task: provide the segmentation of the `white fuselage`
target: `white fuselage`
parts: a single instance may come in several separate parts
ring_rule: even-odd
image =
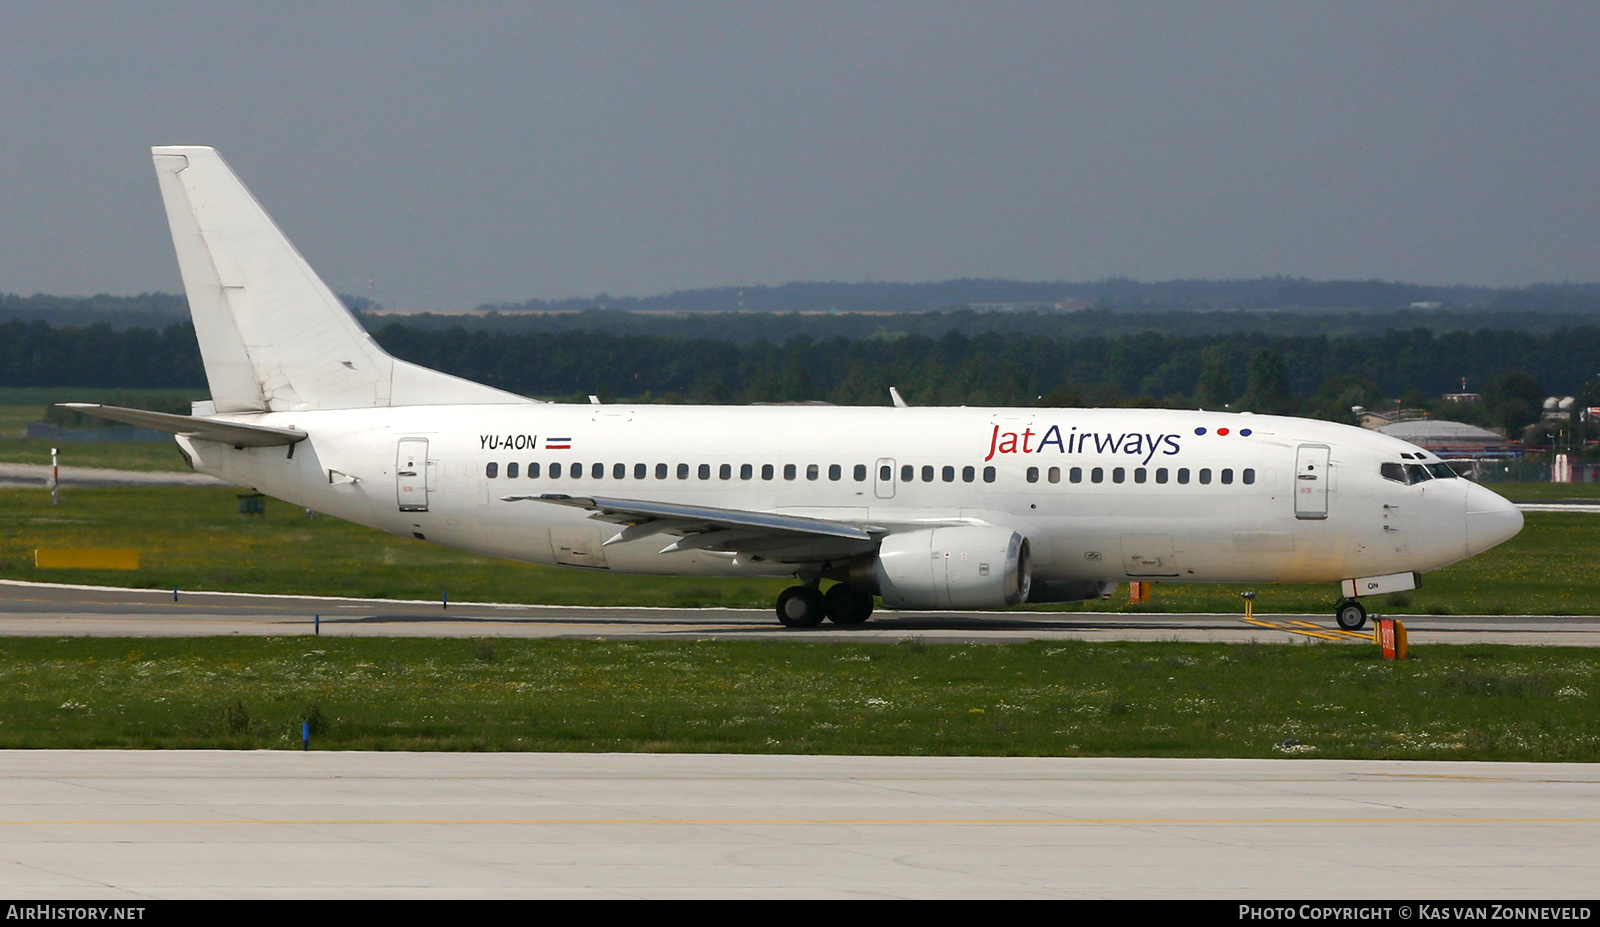
[[[1261,582],[1334,582],[1355,577],[1431,570],[1470,556],[1515,534],[1522,517],[1500,497],[1462,478],[1404,483],[1382,475],[1382,464],[1435,465],[1438,459],[1405,442],[1353,427],[1285,417],[1162,410],[476,404],[243,414],[220,418],[304,430],[310,438],[292,447],[244,448],[180,438],[197,469],[295,503],[397,534],[509,559],[634,573],[794,575],[794,564],[690,550],[662,553],[663,538],[648,537],[600,547],[620,530],[571,507],[503,498],[548,493],[676,503],[795,515],[902,530],[925,524],[985,524],[1014,529],[1030,540],[1036,579]]]

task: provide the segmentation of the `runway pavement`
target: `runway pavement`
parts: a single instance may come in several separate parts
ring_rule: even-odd
[[[794,630],[781,627],[768,609],[606,608],[419,602],[193,592],[119,589],[0,581],[0,636],[164,636],[267,635],[517,637],[656,639],[892,640],[916,637],[928,641],[995,642],[1047,639],[1227,641],[1371,641],[1370,630],[1355,634],[1337,630],[1330,615],[1258,615],[1251,622],[1239,615],[1158,613],[1026,612],[925,613],[880,611],[864,626],[842,628],[826,623],[814,629]],[[1600,647],[1600,618],[1577,616],[1403,616],[1411,643],[1530,643]]]
[[[1600,875],[1600,765],[1395,762],[1018,758],[79,751],[0,752],[0,892],[12,899],[313,898],[417,898],[948,897],[1314,899],[1361,898],[1530,900],[1592,897]]]

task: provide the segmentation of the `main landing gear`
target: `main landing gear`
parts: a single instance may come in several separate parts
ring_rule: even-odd
[[[797,585],[784,590],[777,599],[776,616],[784,626],[794,628],[816,627],[825,618],[840,626],[860,625],[869,618],[874,608],[873,597],[869,594],[856,591],[844,583],[836,583],[824,594],[815,585]]]
[[[1358,600],[1351,598],[1345,598],[1338,603],[1335,610],[1335,616],[1337,624],[1342,630],[1354,632],[1359,631],[1366,625],[1368,616],[1365,608]]]

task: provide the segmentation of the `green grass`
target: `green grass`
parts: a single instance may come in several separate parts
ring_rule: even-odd
[[[52,507],[44,490],[0,490],[0,578],[107,585],[390,598],[436,599],[446,591],[452,600],[589,605],[770,607],[788,580],[635,576],[567,570],[498,560],[386,534],[326,516],[307,518],[301,509],[269,499],[266,518],[240,518],[235,489],[122,488],[65,491],[62,506]],[[1528,513],[1525,531],[1508,543],[1462,563],[1426,575],[1422,589],[1376,600],[1368,605],[1383,614],[1535,614],[1600,615],[1600,516],[1581,513]],[[1033,607],[1044,611],[1240,612],[1239,586],[1218,584],[1158,584],[1152,605],[1129,606],[1123,594],[1111,601]],[[32,550],[41,547],[128,547],[143,550],[143,567],[138,572],[39,570],[32,566]],[[1314,613],[1330,610],[1338,590],[1332,586],[1256,586],[1258,611]]]
[[[1543,502],[1567,500],[1600,500],[1600,483],[1579,483],[1565,484],[1544,482],[1534,483],[1496,483],[1486,484],[1488,488],[1515,502]]]
[[[785,642],[653,642],[297,638],[0,639],[0,748],[296,748],[301,720],[312,719],[318,749],[613,751],[852,754],[1201,756],[1574,761],[1600,761],[1600,663],[1590,650],[1483,646],[1417,648],[1410,662],[1383,662],[1371,646],[1090,643],[1077,641],[995,645],[952,645]]]
[[[0,463],[26,463],[47,465],[51,463],[50,448],[57,447],[60,465],[142,471],[190,471],[173,441],[145,442],[55,442],[45,439],[12,438],[0,441]]]

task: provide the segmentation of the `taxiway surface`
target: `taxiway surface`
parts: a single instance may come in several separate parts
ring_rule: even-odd
[[[781,627],[769,609],[604,608],[374,600],[118,589],[0,581],[0,636],[166,636],[279,635],[610,638],[631,639],[782,639],[894,640],[914,637],[929,641],[997,642],[1050,639],[1229,641],[1371,641],[1371,630],[1356,634],[1339,631],[1327,615],[1257,615],[1253,621],[1226,614],[1052,612],[929,613],[878,611],[866,625],[842,628],[828,623],[813,629],[794,630]],[[1504,643],[1600,646],[1600,618],[1580,616],[1403,616],[1412,643]]]

